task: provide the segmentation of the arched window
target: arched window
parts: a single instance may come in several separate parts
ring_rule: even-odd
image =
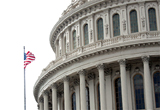
[[[101,110],[100,102],[101,104],[100,99],[100,90],[99,83],[97,87],[98,99],[98,107],[99,109],[97,110]]]
[[[148,10],[149,22],[150,31],[156,31],[157,29],[156,15],[155,9],[153,8],[151,8]]]
[[[85,24],[84,27],[84,45],[85,45],[89,44],[88,31],[88,24]]]
[[[115,81],[115,90],[116,104],[116,110],[122,110],[123,109],[122,106],[122,101],[121,88],[121,79],[119,78],[118,77]]]
[[[139,32],[138,31],[138,25],[137,16],[137,12],[134,10],[133,9],[130,13],[130,21],[131,33]]]
[[[89,93],[89,89],[90,88],[86,87],[86,98],[87,110],[90,110],[90,102]]]
[[[75,91],[72,95],[72,110],[76,110],[76,96]]]
[[[98,18],[97,24],[98,36],[98,40],[103,40],[104,38],[103,25],[103,19],[101,17],[99,20]]]
[[[120,23],[119,14],[115,14],[114,16],[113,14],[113,36],[117,36],[120,35]]]
[[[73,34],[73,49],[76,49],[76,31],[74,29]]]
[[[134,79],[134,83],[135,97],[136,109],[145,109],[144,100],[144,95],[143,82],[143,77],[139,74],[138,74],[134,76],[133,81]]]
[[[154,81],[154,85],[155,97],[156,104],[156,108],[159,108],[160,106],[160,72],[156,72],[153,77]]]

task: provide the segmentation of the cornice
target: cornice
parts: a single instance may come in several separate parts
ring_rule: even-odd
[[[52,61],[49,66],[46,67],[50,67],[43,70],[43,74],[40,75],[38,79],[34,86],[34,95],[37,102],[38,98],[38,93],[42,84],[51,76],[57,72],[58,71],[65,67],[80,61],[88,58],[91,57],[98,55],[105,54],[110,54],[110,53],[126,49],[135,48],[146,47],[151,46],[155,46],[160,45],[160,41],[159,37],[158,39],[145,39],[147,38],[134,42],[129,42],[131,43],[125,42],[123,42],[118,44],[116,43],[115,45],[107,46],[92,50],[78,55],[67,59],[63,61],[56,63],[55,60],[53,64]]]
[[[50,44],[53,50],[55,51],[55,42],[57,38],[58,35],[59,37],[59,33],[60,34],[70,26],[77,22],[77,21],[82,19],[86,17],[87,16],[88,16],[92,15],[101,11],[107,10],[118,6],[118,7],[122,7],[126,5],[135,3],[140,2],[142,2],[141,0],[131,1],[125,0],[114,2],[110,0],[93,0],[95,1],[91,1],[87,2],[80,6],[71,10],[67,14],[63,15],[55,25],[52,30],[50,34]],[[144,0],[143,2],[147,1],[151,1],[151,0]],[[157,0],[153,0],[152,1],[156,1]]]

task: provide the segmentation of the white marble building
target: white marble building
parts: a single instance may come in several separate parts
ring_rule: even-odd
[[[50,43],[52,48],[56,55],[56,59],[50,62],[48,66],[43,70],[36,82],[33,90],[35,99],[38,104],[38,109],[41,110],[160,110],[160,0],[72,0],[70,5],[62,14],[59,20],[53,28],[50,35]]]

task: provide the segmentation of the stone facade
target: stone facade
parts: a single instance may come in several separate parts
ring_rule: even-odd
[[[70,6],[65,10],[57,23],[53,28],[50,35],[50,43],[52,48],[56,55],[56,59],[50,62],[48,66],[44,69],[37,80],[34,87],[34,96],[39,106],[39,110],[75,110],[72,98],[74,92],[75,93],[76,101],[75,100],[76,110],[121,110],[117,106],[117,100],[115,83],[118,77],[121,79],[121,84],[122,106],[123,110],[137,110],[137,106],[134,79],[137,74],[143,77],[144,99],[144,108],[139,110],[160,110],[160,107],[157,107],[157,100],[155,96],[154,78],[154,74],[158,72],[160,74],[160,0],[87,0],[72,0]],[[132,20],[130,15],[133,10],[136,11],[137,17],[137,32],[132,32],[131,20]],[[149,9],[154,9],[156,22],[155,31],[151,30],[150,18],[149,13]],[[114,36],[114,22],[113,15],[119,15],[119,25],[120,31],[118,36]],[[98,40],[99,30],[97,26],[98,19],[103,19],[103,31],[103,39]],[[88,29],[88,44],[85,46],[85,38],[84,27],[87,23]],[[86,88],[88,88],[89,94],[89,103],[87,103],[86,92]],[[72,32],[76,32],[75,36]]]

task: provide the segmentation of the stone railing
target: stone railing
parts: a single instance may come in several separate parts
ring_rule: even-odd
[[[93,51],[93,50],[98,48],[111,46],[116,44],[120,44],[120,43],[122,44],[126,42],[134,42],[132,41],[136,42],[136,41],[148,39],[149,41],[149,39],[160,38],[160,31],[155,31],[151,32],[141,32],[128,35],[119,36],[112,38],[108,39],[100,40],[94,43],[89,44],[85,46],[77,48],[78,49],[75,49],[72,51],[64,55],[59,57],[54,61],[51,62],[44,70],[48,70],[48,69],[52,67],[50,66],[49,65],[53,65],[53,66],[63,62],[63,61],[68,60],[71,58],[77,57],[77,56],[82,54],[86,52],[90,52]],[[42,73],[44,73],[43,71]]]

